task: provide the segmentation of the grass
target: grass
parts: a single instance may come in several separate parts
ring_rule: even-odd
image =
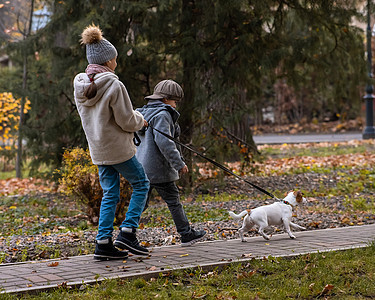
[[[225,193],[227,192],[221,193],[215,192],[215,194],[213,195],[198,195],[196,199],[195,198],[195,202],[200,203],[200,204],[206,202],[226,202],[231,201],[244,200],[248,198],[244,195],[232,194]],[[182,199],[184,200],[183,196]]]
[[[259,260],[254,259],[245,263],[234,263],[221,269],[206,271],[200,269],[176,271],[147,280],[140,278],[129,280],[110,280],[80,289],[73,289],[61,288],[55,291],[43,292],[37,295],[1,295],[0,299],[8,300],[19,299],[129,299],[267,299],[369,299],[375,298],[375,247],[373,242],[368,247],[343,251],[311,254],[290,258],[280,258],[270,257]]]
[[[16,177],[16,172],[14,171],[0,171],[0,180],[12,178]]]
[[[197,222],[218,221],[229,220],[228,214],[226,209],[216,208],[206,208],[204,204],[208,202],[218,202],[216,203],[224,202],[248,199],[245,195],[238,195],[225,193],[219,193],[217,192],[213,195],[198,195],[194,202],[184,206],[185,212],[190,222],[194,223]],[[169,226],[174,225],[171,215],[166,205],[161,206],[149,207],[142,215],[142,219],[145,223],[145,227],[152,227]],[[182,203],[186,203],[190,201],[188,197],[182,196],[181,199]]]
[[[57,232],[76,231],[82,229],[76,224],[71,224],[71,217],[81,213],[81,211],[74,207],[74,203],[70,203],[67,206],[67,199],[59,197],[49,197],[27,196],[17,197],[19,198],[7,197],[0,197],[0,225],[2,229],[0,235],[0,236],[21,235],[30,235],[52,231]]]
[[[200,205],[196,204],[197,205],[190,205],[184,207],[185,212],[189,221],[193,223],[197,222],[218,221],[227,220],[229,219],[228,215],[227,210],[214,208],[206,209]],[[170,213],[167,207],[158,207],[156,208],[149,208],[142,214],[142,218],[147,220],[147,224],[145,224],[145,227],[155,227],[170,226],[174,224]]]
[[[0,180],[10,179],[11,178],[15,178],[16,176],[16,172],[14,164],[15,162],[15,158],[14,161],[6,159],[6,157],[0,155]],[[50,176],[51,172],[52,172],[51,168],[45,165],[45,164],[41,164],[43,165],[39,166],[38,170],[33,172],[32,176],[38,175],[39,177],[43,177]],[[30,157],[27,160],[23,162],[22,170],[22,174],[23,178],[25,178],[30,177],[31,173],[31,165],[32,161]]]

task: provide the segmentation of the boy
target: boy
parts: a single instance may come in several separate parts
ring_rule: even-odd
[[[177,230],[181,237],[181,246],[190,246],[203,239],[206,233],[204,230],[195,230],[191,228],[180,200],[179,191],[175,183],[179,178],[179,174],[184,174],[188,172],[188,167],[184,162],[178,149],[174,142],[151,128],[143,132],[139,132],[141,142],[137,150],[136,156],[142,165],[150,181],[150,189],[145,209],[146,209],[153,189],[155,189],[166,203],[170,211]],[[152,95],[145,97],[149,103],[136,111],[141,112],[147,122],[153,127],[175,138],[179,137],[180,131],[177,121],[180,115],[176,109],[177,103],[183,99],[184,94],[180,85],[172,80],[163,80],[156,85]]]

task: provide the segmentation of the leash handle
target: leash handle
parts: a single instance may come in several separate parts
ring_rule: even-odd
[[[276,197],[271,193],[247,180],[236,174],[229,169],[224,166],[201,153],[190,147],[180,142],[180,141],[173,137],[155,128],[149,123],[148,126],[149,127],[154,130],[183,147],[203,158],[210,162],[221,169],[230,174],[250,185],[270,197],[278,200],[280,200]]]
[[[134,134],[133,141],[135,145],[135,146],[139,146],[141,143],[141,141],[137,133],[135,131]]]

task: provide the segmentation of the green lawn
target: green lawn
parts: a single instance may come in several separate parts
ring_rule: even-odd
[[[44,292],[37,295],[1,295],[0,299],[132,299],[270,299],[375,299],[375,247],[373,243],[365,248],[336,252],[310,254],[292,258],[278,258],[270,257],[259,260],[254,259],[246,263],[235,263],[224,268],[207,271],[197,270],[178,271],[147,280],[141,278],[129,280],[109,280],[102,283],[75,289],[60,288],[54,291]]]

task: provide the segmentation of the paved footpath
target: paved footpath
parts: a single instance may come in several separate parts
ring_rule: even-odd
[[[56,259],[22,263],[0,264],[0,285],[2,292],[10,293],[43,290],[54,288],[63,285],[79,287],[84,284],[88,284],[112,278],[155,277],[162,273],[172,270],[201,267],[203,269],[209,269],[237,262],[270,256],[279,257],[292,256],[309,253],[348,249],[366,246],[375,239],[375,224],[368,225],[296,232],[296,239],[292,240],[285,234],[275,234],[269,242],[260,237],[248,237],[246,244],[237,239],[233,240],[202,242],[190,247],[181,247],[180,245],[159,247],[153,247],[150,257],[132,256],[125,261],[97,261],[93,259],[93,255],[70,257],[66,259]]]

